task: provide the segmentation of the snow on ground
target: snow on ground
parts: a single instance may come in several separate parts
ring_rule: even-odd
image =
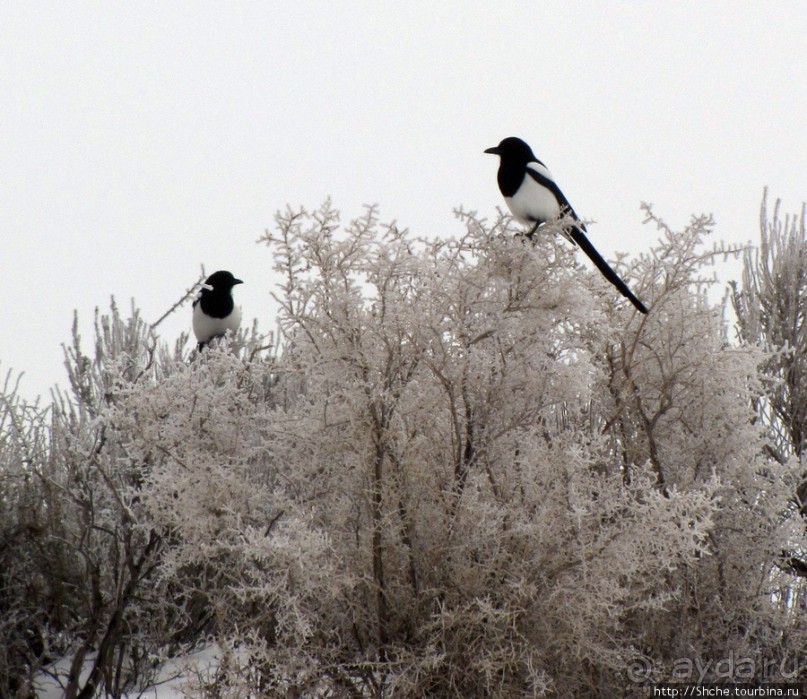
[[[211,644],[187,655],[169,660],[161,666],[152,683],[141,689],[132,690],[125,699],[187,699],[191,695],[184,689],[189,683],[212,677],[218,665],[221,653],[217,645]],[[47,672],[43,672],[35,679],[36,699],[62,699],[67,676],[73,656],[66,656],[50,666]],[[88,655],[81,676],[83,681],[89,673],[94,656]]]

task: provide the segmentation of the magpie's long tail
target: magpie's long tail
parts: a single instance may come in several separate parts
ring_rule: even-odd
[[[648,310],[645,306],[630,290],[624,282],[602,257],[590,242],[584,233],[579,227],[576,226],[569,229],[569,233],[574,242],[581,248],[592,261],[607,280],[615,286],[623,296],[629,300],[640,313],[647,314]]]

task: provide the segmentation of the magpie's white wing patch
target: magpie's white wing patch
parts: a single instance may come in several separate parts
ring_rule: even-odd
[[[527,164],[527,168],[532,170],[540,175],[553,182],[554,182],[554,178],[548,168],[542,163],[538,161],[532,161]]]

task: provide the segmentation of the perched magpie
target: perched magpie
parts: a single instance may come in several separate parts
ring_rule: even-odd
[[[528,144],[517,137],[507,137],[496,146],[489,148],[483,152],[500,156],[500,163],[497,177],[500,190],[513,216],[522,224],[533,226],[527,235],[531,240],[540,225],[567,213],[576,223],[562,232],[569,241],[579,246],[589,257],[608,281],[612,283],[641,313],[646,314],[647,309],[597,251],[586,237],[586,228],[573,209],[544,164],[536,158]]]
[[[241,319],[240,309],[235,306],[232,296],[232,290],[235,285],[243,283],[240,279],[235,278],[229,271],[217,271],[207,278],[193,303],[193,330],[198,342],[199,352],[214,338],[223,336],[227,330],[234,332],[238,330]]]

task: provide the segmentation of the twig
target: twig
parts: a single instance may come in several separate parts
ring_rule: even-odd
[[[200,276],[197,280],[191,287],[187,289],[183,296],[175,303],[156,321],[150,325],[151,329],[154,330],[166,318],[187,301],[196,291],[199,286],[204,280],[206,276],[203,268]]]

